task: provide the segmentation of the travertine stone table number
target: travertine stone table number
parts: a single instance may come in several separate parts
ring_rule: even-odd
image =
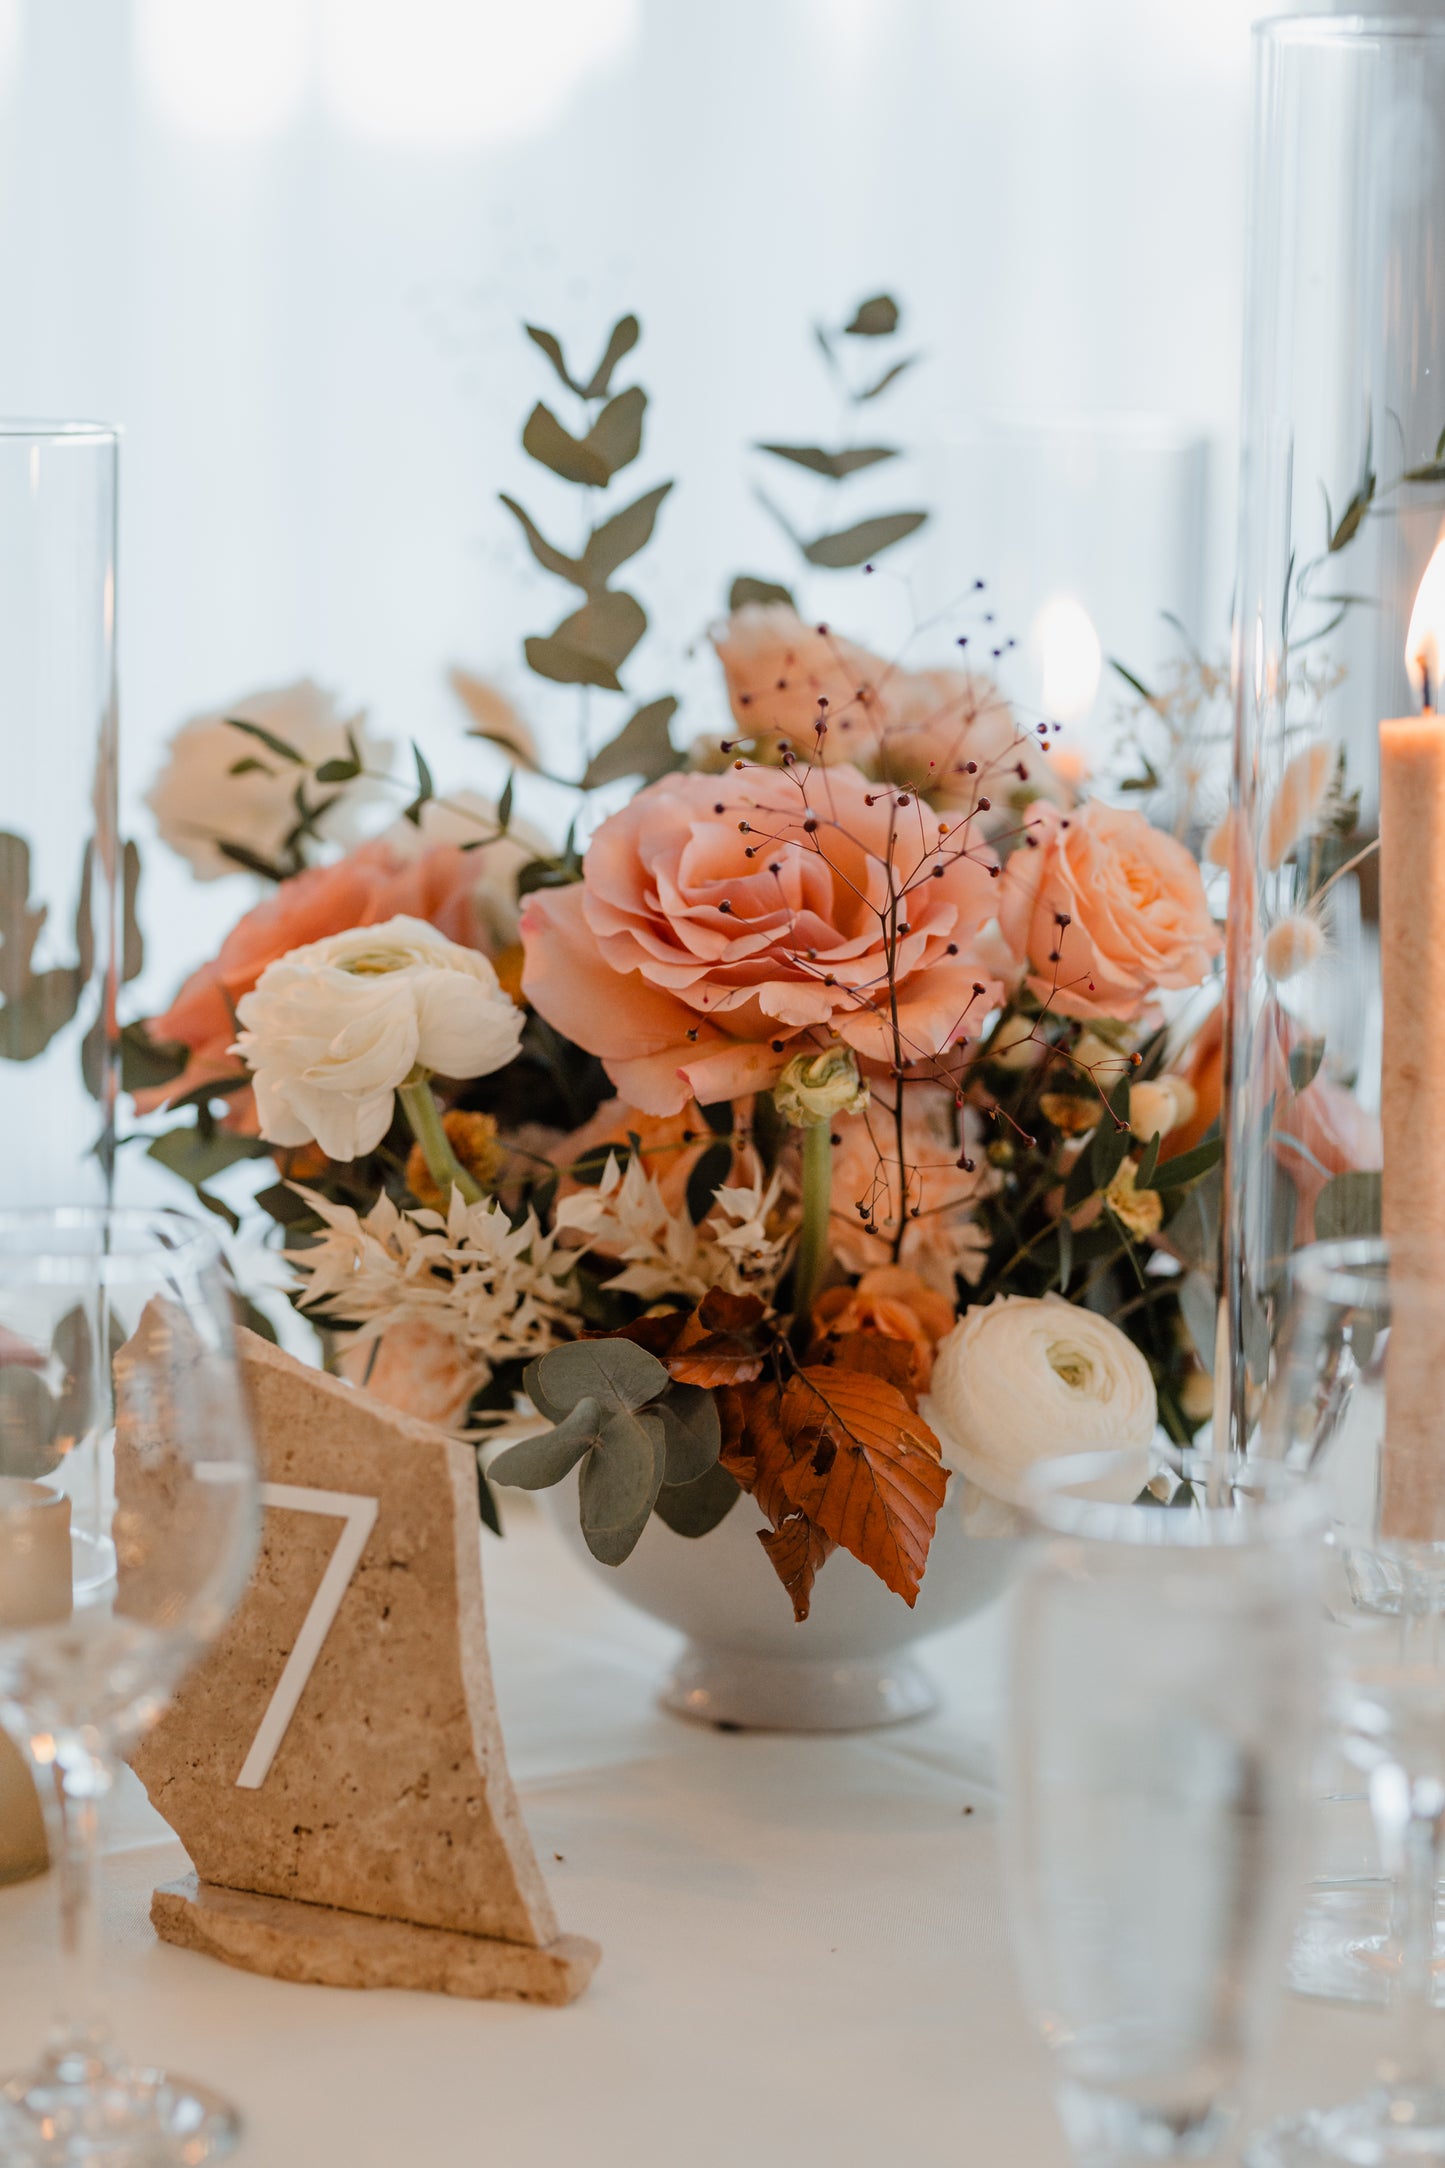
[[[600,1954],[595,1943],[560,1933],[513,1794],[494,1701],[485,1631],[473,1457],[466,1448],[246,1334],[240,1336],[263,1476],[264,1530],[260,1556],[242,1606],[134,1759],[152,1801],[186,1846],[197,1873],[156,1890],[151,1919],[162,1938],[262,1973],[331,1985],[409,1987],[462,1995],[565,2003],[585,1987]],[[164,1480],[164,1445],[123,1398],[117,1428],[117,1503],[143,1507],[145,1484]]]

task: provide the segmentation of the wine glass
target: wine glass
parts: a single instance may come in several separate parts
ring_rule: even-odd
[[[65,1988],[63,2010],[38,2065],[0,2085],[0,2159],[28,2168],[112,2168],[207,2162],[230,2148],[239,2127],[233,2111],[199,2085],[112,2060],[99,1976],[95,1883],[98,1815],[122,1757],[154,1718],[240,1598],[254,1556],[260,1523],[258,1478],[218,1241],[208,1227],[179,1212],[66,1208],[0,1213],[0,1717],[29,1754],[52,1826],[58,1869]]]
[[[1023,1994],[1054,2059],[1056,2108],[1079,2168],[1232,2158],[1243,2076],[1264,2035],[1296,1895],[1301,1808],[1320,1706],[1320,1509],[1312,1485],[1278,1466],[1215,1465],[1198,1452],[1170,1456],[1142,1494],[1136,1455],[1095,1454],[1046,1463],[1034,1473],[1029,1504],[1037,1529],[1016,1584],[1004,1854],[1010,1915]]]
[[[1376,2086],[1350,2102],[1282,2120],[1257,2137],[1247,2157],[1256,2168],[1302,2168],[1302,2164],[1445,2161],[1445,2093],[1429,2041],[1441,1833],[1445,1815],[1445,1461],[1439,1448],[1445,1381],[1445,1255],[1371,1240],[1312,1246],[1292,1261],[1288,1304],[1263,1435],[1264,1449],[1311,1471],[1328,1513],[1326,1586],[1331,1707],[1344,1752],[1364,1781],[1393,1900],[1389,1930],[1359,1956],[1388,1979],[1394,2037]]]

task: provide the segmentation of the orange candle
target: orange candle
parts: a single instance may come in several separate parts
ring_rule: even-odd
[[[1435,1541],[1445,1537],[1445,717],[1436,712],[1445,635],[1445,543],[1442,536],[1422,581],[1407,635],[1406,666],[1423,706],[1420,715],[1380,723],[1380,922],[1383,1029],[1381,1108],[1384,1155],[1382,1230],[1410,1270],[1442,1278],[1440,1330],[1398,1324],[1391,1337],[1387,1374],[1387,1432],[1382,1472],[1381,1531],[1396,1540]]]

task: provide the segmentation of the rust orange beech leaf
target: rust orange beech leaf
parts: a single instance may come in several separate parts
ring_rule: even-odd
[[[812,1589],[817,1572],[834,1547],[801,1511],[794,1511],[784,1519],[778,1528],[759,1531],[759,1538],[772,1565],[793,1603],[795,1619],[800,1624],[808,1618]]]
[[[721,1463],[754,1498],[772,1526],[759,1536],[793,1603],[796,1618],[806,1619],[814,1577],[836,1545],[848,1549],[913,1606],[948,1478],[936,1439],[898,1386],[875,1374],[834,1364],[808,1366],[780,1388],[770,1381],[718,1394],[724,1436]]]
[[[665,1358],[670,1373],[678,1382],[710,1388],[745,1385],[759,1378],[763,1358],[756,1343],[755,1329],[764,1317],[764,1304],[755,1296],[734,1296],[713,1288],[686,1319]]]
[[[811,1366],[790,1377],[781,1397],[780,1427],[793,1444],[794,1458],[779,1480],[785,1495],[829,1541],[850,1551],[911,1606],[915,1603],[948,1479],[937,1438],[897,1388],[882,1378],[857,1370]]]

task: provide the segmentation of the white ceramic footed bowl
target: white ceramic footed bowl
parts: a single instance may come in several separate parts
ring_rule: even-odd
[[[630,1604],[684,1633],[688,1642],[661,1696],[664,1706],[681,1715],[729,1727],[803,1731],[859,1730],[924,1714],[936,1706],[937,1690],[910,1651],[919,1639],[956,1624],[994,1600],[1009,1578],[1020,1546],[1014,1537],[971,1534],[964,1523],[964,1478],[955,1472],[942,1508],[917,1604],[911,1609],[850,1554],[835,1550],[816,1579],[808,1621],[795,1624],[789,1599],[757,1538],[766,1521],[747,1495],[703,1538],[682,1538],[653,1515],[629,1559],[618,1569],[594,1561],[580,1532],[576,1476],[537,1496],[576,1554]]]

